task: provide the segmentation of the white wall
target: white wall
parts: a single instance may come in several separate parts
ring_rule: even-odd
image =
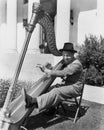
[[[85,38],[86,29],[85,28],[87,25],[87,32],[89,31],[90,33],[89,22],[91,22],[93,20],[92,14],[91,9],[92,11],[97,9],[97,0],[77,0],[77,3],[76,0],[71,0],[71,8],[73,11],[73,16],[74,20],[73,23],[75,24],[71,25],[70,32],[71,32],[70,35],[70,41],[74,43],[75,47],[77,47],[77,46],[80,42],[82,43],[84,38]],[[89,12],[87,16],[87,13],[86,12],[88,11]],[[88,15],[89,15],[90,15],[89,18]],[[92,18],[92,19],[91,21],[91,16]],[[91,15],[90,13],[91,11]]]
[[[78,45],[80,45],[84,43],[85,37],[85,36],[89,36],[90,34],[97,35],[99,34],[99,27],[97,21],[97,10],[90,10],[92,11],[88,11],[80,12],[78,22]]]
[[[104,22],[103,18],[104,19],[103,17],[99,17],[98,12],[97,10],[90,10],[92,11],[88,11],[80,12],[78,22],[78,45],[84,44],[83,43],[85,39],[85,36],[89,36],[90,34],[95,35],[99,38],[100,36],[104,37]]]

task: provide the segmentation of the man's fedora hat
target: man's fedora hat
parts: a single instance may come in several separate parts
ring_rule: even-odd
[[[72,43],[68,42],[66,43],[64,43],[63,49],[58,50],[62,52],[65,51],[69,51],[75,53],[78,51],[74,50],[73,45]]]

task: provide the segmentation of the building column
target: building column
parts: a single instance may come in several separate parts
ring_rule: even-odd
[[[56,22],[56,26],[55,24],[56,28],[56,41],[58,49],[62,48],[64,43],[69,41],[70,29],[70,4],[71,4],[70,0],[57,0],[57,11]]]
[[[4,13],[5,15],[5,1],[4,0],[0,0],[0,27],[1,25],[5,20]]]
[[[98,22],[97,25],[98,23],[98,28],[97,29],[98,33],[104,37],[104,28],[103,30],[104,26],[104,0],[97,0],[97,18]]]
[[[12,52],[10,53],[15,52],[17,51],[17,0],[7,0],[7,42],[5,47],[7,52]]]
[[[63,47],[63,46],[65,42],[69,42],[70,38],[69,40],[70,34],[70,4],[71,4],[70,0],[57,0],[57,14],[55,20],[55,25],[56,39],[56,45],[58,49],[64,48]],[[54,57],[54,65],[58,63],[61,59],[61,57]]]
[[[39,41],[40,35],[40,25],[38,24],[36,24],[36,28],[35,26],[33,33],[32,31],[32,34],[29,45],[28,49],[28,53],[35,53],[39,52],[39,43],[40,39]],[[29,0],[28,5],[28,24],[30,20],[32,15],[32,6],[34,2],[40,3],[40,0]]]
[[[4,52],[6,41],[6,16],[5,18],[6,11],[5,2],[7,1],[1,0],[0,1],[0,53]]]

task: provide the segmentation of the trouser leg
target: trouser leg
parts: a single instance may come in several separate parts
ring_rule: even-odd
[[[67,98],[74,97],[72,96],[77,96],[78,94],[73,87],[74,86],[62,86],[64,87],[56,88],[55,88],[49,92],[42,95],[38,97],[37,96],[37,101],[39,110],[43,110],[49,108],[53,106],[55,106],[60,102],[66,99]]]

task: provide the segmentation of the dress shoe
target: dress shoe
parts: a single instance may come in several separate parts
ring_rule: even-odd
[[[32,101],[32,97],[30,96],[26,93],[26,89],[24,87],[22,90],[22,94],[24,98],[26,104],[25,107],[28,108],[32,107],[34,104]]]

